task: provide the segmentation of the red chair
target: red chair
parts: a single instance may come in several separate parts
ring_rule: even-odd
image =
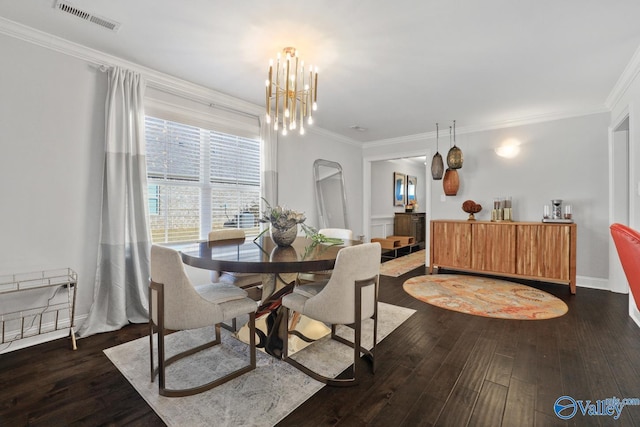
[[[610,226],[611,234],[617,249],[618,254],[632,293],[637,307],[640,311],[640,234],[639,232],[619,223],[615,223]]]

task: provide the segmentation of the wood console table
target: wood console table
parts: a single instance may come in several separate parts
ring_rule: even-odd
[[[429,273],[440,267],[448,269],[568,284],[572,294],[576,294],[576,246],[577,228],[576,224],[563,224],[532,222],[502,222],[451,220],[431,220],[430,225],[430,260]]]
[[[409,236],[414,238],[415,243],[420,244],[424,243],[425,239],[426,223],[425,225],[426,215],[427,214],[418,212],[405,212],[407,213],[396,212],[394,220],[394,235],[399,236]]]

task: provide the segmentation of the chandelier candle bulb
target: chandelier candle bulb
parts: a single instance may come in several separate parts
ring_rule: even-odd
[[[313,102],[313,96],[314,96],[313,92],[313,88],[311,87],[309,91],[309,96],[310,114],[311,116],[311,111],[313,110],[312,106]],[[309,82],[312,83],[313,83],[313,68],[311,65],[310,69],[309,78]]]
[[[316,66],[315,74],[314,89],[313,94],[314,92],[314,110],[317,109],[317,95],[318,77],[318,73],[317,68]]]
[[[286,66],[286,77],[284,103],[285,111],[285,117],[288,117],[289,94],[290,74],[290,57],[288,53],[287,55]]]
[[[298,74],[298,70],[299,60],[296,55],[295,62],[295,73],[291,77],[294,94],[298,92],[298,80],[296,77]],[[292,109],[293,115],[292,113],[293,118],[292,123],[293,129],[295,129],[296,124],[297,98],[296,96],[292,96]]]
[[[313,108],[309,107],[308,115],[309,113],[309,115],[307,123],[310,125],[314,124],[313,123]],[[309,105],[311,105],[312,96],[311,93],[311,89],[312,91],[311,87],[309,91],[308,90]]]

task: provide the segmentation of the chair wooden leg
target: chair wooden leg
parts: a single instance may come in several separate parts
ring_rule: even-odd
[[[152,293],[154,293],[150,285],[149,288],[149,324],[148,322],[149,330],[149,350],[150,370],[151,382],[154,382],[154,370],[153,343],[154,328],[153,315]]]
[[[231,325],[224,323],[221,324],[222,328],[223,328],[231,332],[237,332],[237,319],[235,318],[233,318],[231,322]]]
[[[150,370],[151,382],[154,382],[154,367],[153,346],[153,340],[154,330],[152,321],[150,318],[149,323],[149,352],[150,366]]]
[[[249,313],[249,324],[250,342],[249,346],[250,354],[250,365],[254,370],[256,366],[256,348],[255,325],[255,312]]]
[[[289,311],[288,307],[281,306],[283,311],[283,319],[280,323],[280,336],[283,337],[283,348],[281,357],[284,361],[288,359],[288,342],[289,330],[288,326],[289,322]]]

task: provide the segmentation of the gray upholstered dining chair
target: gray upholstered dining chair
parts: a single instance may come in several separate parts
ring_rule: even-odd
[[[261,275],[256,273],[243,273],[235,272],[213,271],[211,273],[211,279],[213,283],[224,282],[234,284],[234,285],[244,289],[255,287],[260,285],[262,281]],[[211,230],[208,235],[209,242],[218,242],[228,240],[244,240],[246,237],[245,231],[241,229],[229,228]]]
[[[346,240],[353,240],[353,234],[352,230],[348,229],[336,228],[325,228],[318,230],[318,233],[326,237],[332,238],[336,238]],[[325,270],[321,271],[318,271],[302,273],[298,274],[298,281],[301,283],[312,282],[316,281],[327,280],[330,276],[332,272],[331,270]]]
[[[338,238],[342,239],[353,240],[353,234],[352,230],[348,229],[336,228],[326,228],[318,230],[318,233],[331,238]]]
[[[351,378],[343,379],[329,378],[310,369],[288,355],[288,339],[283,339],[283,359],[315,379],[328,385],[341,386],[356,385],[359,380],[361,352],[370,359],[374,373],[375,371],[375,353],[377,338],[378,275],[380,266],[381,246],[378,242],[345,247],[338,252],[335,267],[329,280],[301,285],[294,288],[293,292],[283,297],[284,319],[288,319],[290,309],[308,317],[331,325],[331,338],[353,348],[354,352],[354,361]],[[372,350],[362,347],[362,320],[373,319],[373,329]],[[354,343],[336,335],[336,325],[346,325],[354,329]]]
[[[256,368],[255,320],[256,302],[247,297],[246,291],[227,283],[210,283],[194,287],[185,272],[180,253],[170,248],[154,245],[151,249],[151,267],[149,323],[151,382],[158,376],[159,394],[168,397],[176,397],[192,395],[208,390]],[[221,343],[221,334],[220,325],[222,321],[249,314],[250,341],[249,346],[249,364],[199,386],[183,389],[166,388],[166,367],[174,362]],[[215,326],[215,336],[213,340],[166,358],[165,347],[165,338],[167,330],[186,330],[203,328],[208,326]],[[157,332],[157,350],[158,368],[154,367],[153,337]]]

